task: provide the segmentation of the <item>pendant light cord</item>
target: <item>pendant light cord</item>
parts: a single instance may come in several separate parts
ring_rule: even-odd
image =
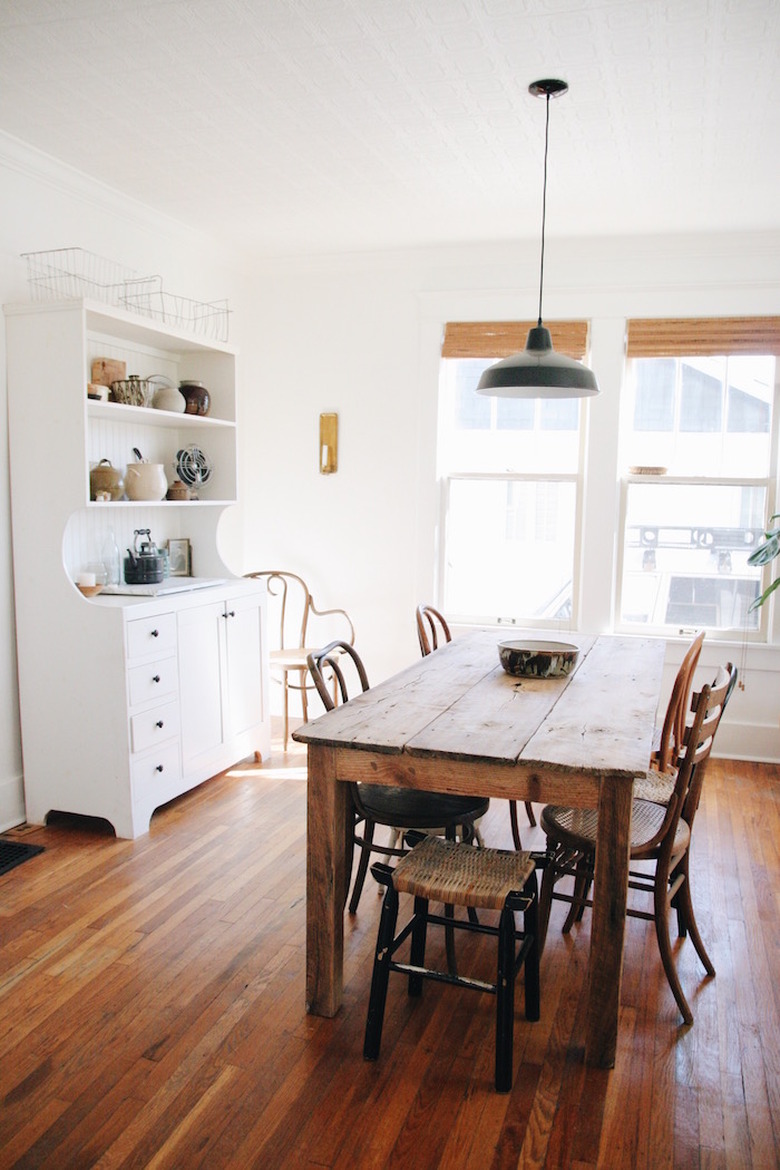
[[[545,238],[546,208],[547,171],[548,157],[549,129],[550,97],[549,91],[546,95],[546,115],[543,184],[542,216],[541,233],[540,276],[539,290],[538,327],[542,327],[542,302],[544,275]]]

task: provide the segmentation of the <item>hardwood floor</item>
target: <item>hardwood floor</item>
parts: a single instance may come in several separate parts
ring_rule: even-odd
[[[542,967],[542,1018],[526,1024],[518,987],[514,1090],[505,1097],[493,1091],[493,999],[457,989],[429,985],[421,1000],[409,1001],[401,978],[391,980],[380,1061],[370,1065],[362,1061],[363,1028],[380,900],[367,884],[357,915],[346,923],[345,1004],[334,1021],[304,1014],[305,866],[305,757],[298,748],[261,766],[242,765],[157,812],[148,835],[134,842],[116,840],[104,825],[60,816],[46,828],[8,834],[47,849],[0,879],[0,1167],[221,1168],[488,1167],[774,1167],[780,1140],[780,1032],[778,1021],[780,946],[778,767],[713,761],[694,840],[694,901],[718,977],[706,980],[689,940],[679,950],[681,977],[696,1018],[692,1028],[682,1027],[661,967],[651,923],[628,920],[618,1059],[614,1071],[586,1070],[582,1062],[584,985],[590,916],[566,938],[559,933],[565,907],[555,904]],[[489,976],[494,951],[482,938],[459,939],[459,961]],[[493,804],[482,828],[488,842],[511,848],[508,806]],[[541,831],[522,827],[524,845],[542,845]]]

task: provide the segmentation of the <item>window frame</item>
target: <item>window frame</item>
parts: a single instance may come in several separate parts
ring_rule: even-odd
[[[617,539],[614,571],[615,599],[612,625],[615,633],[672,637],[689,635],[693,627],[675,623],[643,623],[622,621],[629,489],[633,483],[651,487],[685,485],[761,488],[765,491],[765,521],[778,510],[778,465],[780,460],[780,318],[758,318],[664,319],[626,319],[626,350],[620,389],[620,437],[624,435],[625,415],[629,408],[630,361],[641,358],[682,360],[713,356],[729,358],[746,355],[775,357],[771,424],[769,434],[769,463],[765,476],[640,475],[621,470],[619,478],[619,505]],[[756,629],[706,627],[709,641],[770,644],[780,610],[774,595],[768,603],[758,608]],[[771,566],[765,566],[759,579],[759,594],[771,580]],[[729,409],[725,398],[724,409]]]
[[[437,469],[439,492],[439,535],[436,559],[436,595],[438,605],[447,611],[448,620],[453,624],[559,630],[579,628],[583,574],[583,523],[585,508],[585,477],[587,448],[589,399],[579,399],[579,414],[577,430],[577,469],[571,472],[457,471],[441,471],[438,467],[439,454],[437,449]],[[459,613],[449,608],[446,603],[448,535],[449,531],[451,486],[456,481],[539,483],[565,483],[574,485],[574,527],[572,549],[571,617],[565,618],[542,618],[533,616]],[[496,361],[507,354],[502,351],[496,356],[487,353],[447,352],[444,346],[439,361],[437,428],[437,448],[442,429],[444,361],[478,357]],[[589,321],[552,323],[551,330],[559,329],[563,348],[578,349],[582,339],[588,337]],[[534,322],[504,323],[513,342],[520,332],[524,340],[514,349],[522,348],[527,330]],[[454,328],[464,328],[472,337],[479,332],[479,322]],[[496,322],[484,322],[485,330],[496,330]],[[453,325],[444,328],[452,331]]]

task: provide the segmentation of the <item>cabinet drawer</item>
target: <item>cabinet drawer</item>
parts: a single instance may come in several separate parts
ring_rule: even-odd
[[[136,753],[144,751],[158,743],[162,743],[174,738],[178,741],[180,729],[179,708],[178,701],[156,707],[131,717],[131,750]]]
[[[134,760],[131,766],[131,779],[134,803],[157,799],[159,803],[164,803],[181,789],[180,753],[178,740],[172,740],[161,746],[159,750],[150,752],[139,758]]]
[[[129,660],[152,654],[158,655],[175,649],[176,641],[176,622],[174,613],[167,613],[148,618],[135,619],[127,623],[127,652]]]
[[[128,670],[128,689],[130,706],[135,707],[150,700],[166,698],[171,695],[176,695],[178,690],[178,677],[176,656],[172,655],[167,658],[152,661]]]

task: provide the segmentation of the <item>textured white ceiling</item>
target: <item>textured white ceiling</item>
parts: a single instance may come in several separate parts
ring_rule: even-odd
[[[567,79],[571,92],[551,105],[548,234],[565,235],[780,228],[780,0],[74,0],[2,0],[0,7],[0,129],[178,219],[255,251],[282,253],[499,239],[539,234],[545,102],[528,96],[528,82],[550,76]]]

